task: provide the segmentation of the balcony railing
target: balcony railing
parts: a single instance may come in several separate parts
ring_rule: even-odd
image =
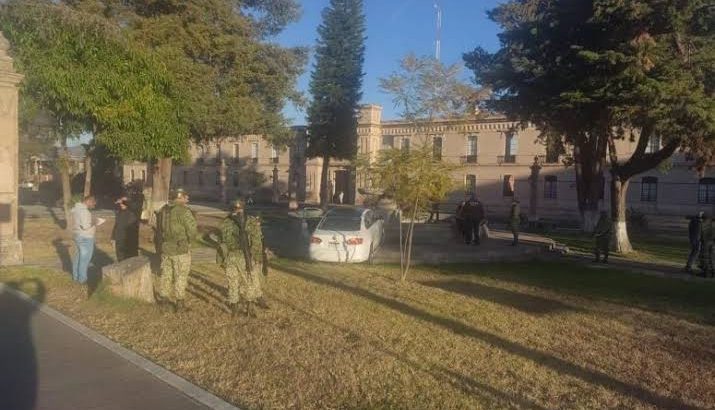
[[[463,155],[465,156],[461,156],[461,162],[464,164],[477,164],[477,155]]]
[[[516,163],[516,156],[514,155],[506,155],[502,156],[498,156],[497,158],[497,162],[499,165],[504,164],[512,164]]]

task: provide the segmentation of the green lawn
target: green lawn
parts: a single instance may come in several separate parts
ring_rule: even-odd
[[[711,408],[715,403],[715,283],[691,282],[640,275],[560,261],[466,266],[416,267],[405,285],[398,282],[398,268],[392,266],[336,265],[276,260],[264,290],[273,309],[262,311],[258,319],[232,318],[225,307],[225,278],[213,263],[196,264],[189,282],[189,312],[175,315],[145,304],[117,299],[101,288],[87,301],[84,289],[72,283],[66,274],[38,269],[17,268],[0,270],[0,281],[15,285],[113,339],[244,408],[522,408]]]
[[[631,236],[631,242],[635,252],[627,255],[621,255],[625,258],[640,261],[652,261],[652,260],[685,265],[689,251],[689,244],[686,237],[682,237],[667,238],[657,235],[636,234]],[[544,235],[560,243],[567,245],[570,250],[580,253],[585,253],[592,254],[594,245],[593,239],[588,235],[577,233],[549,233]]]

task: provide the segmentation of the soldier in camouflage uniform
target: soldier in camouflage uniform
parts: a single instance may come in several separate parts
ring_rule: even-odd
[[[608,258],[610,249],[610,245],[612,229],[612,222],[606,211],[601,211],[599,219],[594,231],[595,243],[595,262],[601,261],[600,255],[603,254],[602,263],[608,263]]]
[[[160,244],[161,256],[161,271],[159,291],[159,304],[166,304],[170,302],[173,294],[173,305],[175,313],[184,308],[185,291],[191,267],[191,260],[190,247],[197,234],[197,226],[196,219],[192,211],[187,207],[189,196],[184,190],[180,189],[172,194],[173,201],[166,205],[157,214],[157,226],[161,240]]]
[[[516,246],[518,245],[519,235],[520,216],[521,214],[520,209],[520,205],[519,201],[515,198],[512,202],[509,219],[509,226],[513,236],[513,241],[511,245]]]
[[[267,274],[267,254],[265,249],[261,227],[261,222],[258,217],[245,215],[243,202],[235,200],[232,212],[224,220],[221,225],[221,236],[218,256],[218,261],[224,269],[227,277],[229,293],[228,303],[231,311],[235,315],[239,313],[241,303],[245,304],[246,314],[256,318],[255,305],[268,310],[268,306],[262,293],[260,273]]]
[[[705,214],[702,219],[701,230],[701,237],[700,264],[702,271],[698,276],[706,277],[709,273],[711,276],[715,275],[715,270],[713,266],[713,251],[715,236],[715,231],[713,230],[712,219]]]

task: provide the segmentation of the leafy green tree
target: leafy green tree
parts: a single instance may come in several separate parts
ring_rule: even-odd
[[[632,250],[627,236],[625,200],[630,177],[658,166],[680,148],[697,158],[697,166],[703,166],[712,160],[712,142],[715,136],[715,105],[713,79],[715,67],[715,10],[707,0],[677,2],[666,0],[637,0],[626,2],[611,0],[577,1],[513,0],[490,11],[490,17],[502,26],[501,48],[495,55],[478,48],[465,56],[466,63],[475,73],[478,82],[494,89],[497,97],[492,103],[492,107],[520,120],[536,124],[545,136],[561,135],[564,143],[573,146],[580,209],[586,222],[593,222],[600,195],[603,172],[611,172],[611,210],[613,218],[616,250],[627,253]],[[618,157],[616,141],[624,139],[636,142],[636,149],[628,158]],[[661,140],[660,149],[648,149],[651,139]]]
[[[359,170],[369,175],[371,188],[379,191],[388,198],[392,198],[401,212],[410,215],[410,222],[404,236],[402,230],[402,222],[400,219],[401,280],[406,280],[411,265],[412,247],[415,223],[418,212],[423,212],[429,210],[431,202],[443,200],[455,187],[455,180],[452,175],[459,169],[457,165],[435,159],[431,143],[426,140],[407,151],[396,149],[382,150],[374,162],[365,157],[358,161]]]
[[[283,146],[289,137],[287,123],[281,112],[287,99],[299,97],[293,86],[305,63],[306,53],[304,49],[287,49],[266,41],[266,37],[278,33],[287,24],[298,18],[300,10],[295,0],[173,0],[151,1],[65,0],[74,8],[105,16],[118,23],[129,37],[148,48],[167,68],[171,75],[182,122],[187,124],[190,137],[195,141],[203,143],[219,143],[223,138],[248,134],[265,134],[274,145]],[[152,198],[155,205],[167,200],[171,171],[171,161],[167,157],[154,163]]]
[[[400,61],[400,70],[380,80],[381,89],[392,96],[395,106],[399,108],[402,116],[409,123],[411,146],[410,150],[392,149],[382,150],[375,161],[362,157],[358,163],[360,171],[367,174],[373,189],[379,190],[386,196],[393,199],[401,212],[411,216],[405,236],[402,231],[402,222],[400,219],[401,280],[405,281],[411,265],[412,244],[417,213],[430,207],[429,201],[441,201],[455,188],[453,174],[461,167],[435,157],[432,142],[432,137],[424,126],[436,118],[462,117],[469,114],[484,93],[460,81],[461,66],[457,65],[446,66],[434,59],[425,57],[420,58],[410,54]]]
[[[322,15],[323,21],[318,29],[319,37],[316,49],[316,59],[310,82],[310,91],[312,98],[308,111],[309,131],[307,156],[323,158],[320,190],[320,200],[323,207],[327,206],[329,200],[328,183],[328,171],[331,158],[342,159],[353,159],[357,152],[357,118],[360,100],[363,74],[365,29],[365,19],[362,0],[331,0],[329,6],[324,9]]]
[[[186,149],[185,127],[178,116],[175,100],[172,96],[170,78],[161,65],[140,47],[123,36],[118,26],[111,24],[103,17],[79,11],[48,1],[11,1],[3,7],[0,17],[0,26],[10,42],[18,68],[25,76],[20,95],[33,110],[22,110],[23,114],[37,113],[42,115],[46,130],[63,148],[59,163],[62,176],[64,204],[67,220],[70,194],[66,141],[88,131],[114,154],[124,159],[146,160],[161,157],[181,157]],[[22,123],[28,125],[37,123],[32,119],[23,119]]]

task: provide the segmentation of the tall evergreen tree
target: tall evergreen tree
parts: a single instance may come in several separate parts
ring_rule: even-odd
[[[323,164],[320,191],[321,206],[326,206],[328,202],[328,171],[331,158],[342,159],[353,159],[357,152],[357,118],[359,105],[362,95],[361,91],[365,48],[365,19],[362,0],[331,0],[329,6],[324,9],[322,15],[323,21],[318,30],[319,35],[314,68],[311,76],[310,89],[312,99],[308,112],[309,127],[308,152],[309,157],[323,157]]]

